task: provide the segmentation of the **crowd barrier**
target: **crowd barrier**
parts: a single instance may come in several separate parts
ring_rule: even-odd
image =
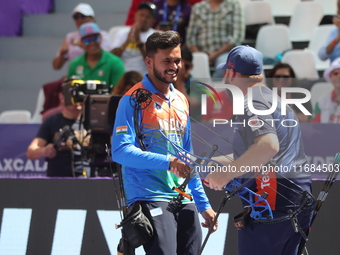
[[[115,224],[119,224],[121,220],[119,215],[115,192],[118,182],[111,179],[31,179],[27,178],[19,179],[4,179],[0,180],[0,218],[1,230],[0,239],[0,254],[13,255],[29,255],[44,254],[91,255],[95,254],[108,255],[117,254],[117,245],[121,236],[120,229],[115,229]],[[337,196],[340,192],[340,183],[335,182],[314,223],[307,246],[310,255],[329,254],[339,254],[340,248],[337,232],[340,227],[340,223],[337,219],[340,212],[340,206],[337,202]],[[237,255],[237,231],[233,224],[232,218],[242,211],[240,198],[234,197],[226,203],[220,218],[218,231],[211,235],[203,254],[208,255]],[[209,190],[206,191],[214,210],[218,209],[224,193],[220,191]],[[316,196],[323,186],[323,181],[313,181],[314,196]],[[136,255],[144,254],[141,248],[137,248]]]
[[[26,150],[29,144],[36,134],[40,124],[0,124],[0,178],[44,177],[47,168],[47,164],[44,159],[36,160],[30,160],[26,158]],[[308,157],[307,171],[310,171],[314,179],[323,179],[327,174],[325,169],[332,165],[335,154],[339,151],[340,147],[339,124],[325,124],[301,123],[302,136],[306,153]],[[231,153],[232,139],[234,127],[228,124],[213,126],[207,124],[203,125],[196,123],[192,123],[192,136],[193,146],[196,154],[200,155],[203,150],[209,154],[211,150],[211,145],[218,145],[218,152],[225,153]]]
[[[115,224],[119,224],[120,218],[116,199],[117,181],[109,178],[78,179],[56,178],[45,178],[46,164],[43,159],[39,160],[28,160],[25,155],[27,147],[39,128],[39,124],[0,124],[0,199],[1,203],[0,214],[1,228],[0,233],[0,254],[16,255],[27,254],[92,254],[116,254],[116,248],[121,235],[120,230],[115,229]],[[340,211],[340,206],[337,202],[337,195],[340,191],[340,187],[336,181],[313,226],[308,245],[310,255],[317,254],[338,254],[340,249],[337,232],[340,226],[337,216]],[[301,128],[309,165],[332,165],[334,156],[339,148],[340,136],[338,136],[339,124],[318,124],[302,123]],[[233,225],[232,218],[243,210],[239,199],[236,197],[227,202],[220,219],[219,230],[211,236],[205,250],[204,254],[231,255],[237,254],[237,231]],[[215,127],[197,124],[193,124],[192,134],[194,147],[198,155],[202,149],[209,152],[209,146],[200,145],[202,138],[212,144],[217,144],[220,151],[227,153],[231,151],[233,127],[222,125]],[[313,195],[317,196],[323,185],[325,175],[315,169],[312,173],[314,178],[313,185]],[[207,189],[207,194],[211,201],[213,208],[217,210],[222,199],[224,193]],[[140,247],[136,252],[137,255],[144,254]]]

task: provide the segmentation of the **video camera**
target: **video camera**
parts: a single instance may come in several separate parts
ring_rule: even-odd
[[[87,81],[82,80],[77,77],[74,76],[62,83],[62,91],[64,98],[65,102],[65,106],[74,105],[76,104],[83,103],[86,96],[87,95],[95,95],[93,94],[100,95],[109,94],[109,90],[107,89],[106,82],[97,80],[85,80]]]
[[[110,95],[105,82],[97,80],[82,80],[77,77],[71,77],[71,78],[62,83],[62,91],[65,101],[65,106],[80,104],[83,104],[83,111],[81,120],[84,127],[91,135],[90,144],[85,153],[90,160],[90,165],[99,176],[111,176],[109,165],[111,163],[106,152],[106,146],[111,147],[111,138],[115,117],[117,107],[121,96]],[[116,168],[115,163],[110,166]]]

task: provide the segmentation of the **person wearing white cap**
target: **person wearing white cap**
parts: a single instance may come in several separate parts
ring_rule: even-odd
[[[84,53],[84,49],[81,47],[79,30],[71,32],[69,32],[66,36],[52,63],[55,70],[61,69],[66,62],[70,61]],[[80,3],[73,9],[72,13],[72,17],[78,30],[82,24],[89,22],[95,22],[95,14],[93,8],[89,4],[85,3]],[[101,43],[101,48],[106,51],[110,51],[111,50],[109,38],[108,33],[102,30],[100,32],[102,40]]]
[[[334,88],[331,92],[324,95],[319,98],[314,108],[311,123],[340,123],[340,57],[333,61],[329,67],[324,71],[324,77],[326,81],[333,84]]]

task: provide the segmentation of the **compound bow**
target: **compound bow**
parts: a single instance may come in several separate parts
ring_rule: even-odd
[[[152,101],[152,95],[165,100],[158,95],[144,89],[139,88],[130,96],[130,103],[134,110],[134,123],[137,136],[143,150],[150,148],[157,148],[161,151],[165,152],[177,158],[190,166],[191,170],[189,175],[181,186],[172,188],[179,193],[178,197],[173,199],[169,204],[168,209],[170,212],[179,204],[184,197],[191,198],[185,191],[185,187],[189,181],[193,173],[199,173],[203,179],[207,173],[202,173],[201,169],[208,169],[211,164],[217,165],[223,167],[220,163],[211,159],[214,153],[218,150],[216,145],[211,145],[199,136],[195,137],[191,131],[192,136],[206,145],[209,145],[212,150],[209,157],[205,157],[206,152],[199,156],[194,154],[177,145],[167,137],[159,129],[148,129],[142,132],[139,124],[140,118],[140,110],[144,110],[148,111],[147,107]],[[283,175],[275,173],[288,180],[291,184],[296,186],[297,190],[288,187],[278,181],[278,184],[293,191],[301,198],[297,204],[285,197],[281,193],[276,193],[291,202],[294,210],[289,210],[285,216],[274,218],[271,207],[266,199],[267,193],[259,194],[253,191],[246,186],[250,181],[256,179],[261,172],[260,170],[242,184],[235,180],[231,181],[226,187],[226,192],[214,221],[211,225],[207,236],[201,248],[200,255],[203,250],[205,245],[222,210],[226,202],[235,195],[237,195],[248,204],[251,209],[250,216],[259,223],[274,223],[287,220],[291,220],[296,232],[300,232],[306,241],[307,237],[299,225],[296,216],[304,210],[312,207],[315,200],[311,194]],[[227,142],[232,144],[229,140],[215,133],[217,135]],[[207,127],[208,131],[213,131]],[[222,156],[225,154],[220,152]],[[149,111],[152,114],[157,114]]]

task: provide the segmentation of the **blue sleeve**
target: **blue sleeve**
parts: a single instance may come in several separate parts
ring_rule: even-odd
[[[326,60],[331,57],[329,56],[332,54],[327,54],[326,49],[329,44],[336,38],[338,32],[338,28],[337,27],[332,30],[331,31],[325,43],[320,49],[318,53],[319,58],[322,60]],[[333,51],[334,52],[335,48]]]
[[[183,136],[183,148],[188,151],[190,152],[194,150],[192,149],[191,136],[191,125],[190,118],[188,115],[188,118],[186,130]]]
[[[191,179],[188,184],[188,186],[190,189],[196,205],[200,213],[204,211],[205,210],[212,208],[211,207],[210,203],[203,188],[201,179],[199,178],[198,174],[192,178]]]
[[[130,103],[130,95],[126,95],[120,100],[116,115],[115,122],[112,137],[112,159],[116,162],[120,164],[128,167],[148,169],[164,169],[168,170],[170,162],[170,155],[164,155],[146,151],[141,150],[138,142],[136,138],[136,135],[134,127],[134,118],[133,114],[134,110]]]
[[[204,212],[203,211],[211,208],[211,206],[206,194],[202,185],[202,182],[198,174],[195,174],[191,179],[188,184],[188,186],[190,189],[194,199],[196,205],[199,211],[200,212]],[[190,118],[188,118],[187,128],[183,138],[183,147],[188,151],[193,151],[192,149],[191,138],[190,134],[191,128]]]

